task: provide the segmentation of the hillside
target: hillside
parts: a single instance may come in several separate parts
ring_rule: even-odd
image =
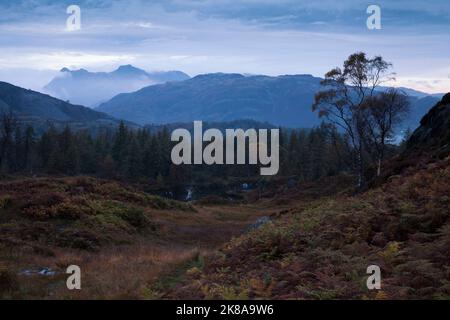
[[[71,104],[41,93],[15,86],[5,82],[0,82],[0,112],[3,113],[12,111],[15,116],[23,123],[30,124],[38,128],[44,127],[51,122],[56,125],[61,124],[63,125],[68,124],[74,127],[80,128],[106,126],[115,126],[120,122],[113,117],[101,112],[95,111],[85,107]]]
[[[406,150],[386,163],[386,168],[382,175],[372,181],[372,185],[377,186],[388,180],[391,176],[401,174],[406,171],[411,171],[415,168],[428,165],[446,158],[450,155],[450,94],[448,93],[420,120],[420,125],[413,133],[409,140],[407,141]]]
[[[164,83],[172,81],[180,81],[189,79],[189,76],[182,72],[178,71],[156,72],[148,72],[130,65],[125,65],[112,72],[90,72],[84,69],[76,70],[70,70],[64,67],[57,76],[49,83],[44,88],[44,92],[63,100],[73,103],[93,107],[97,106],[101,103],[106,101],[118,94],[126,92],[132,92],[150,85]]]
[[[391,175],[387,182],[360,195],[353,196],[343,188],[332,197],[317,194],[312,198],[301,193],[278,194],[274,200],[288,197],[290,208],[272,216],[272,221],[253,231],[231,241],[206,260],[204,268],[191,270],[183,284],[171,293],[172,298],[229,299],[249,298],[257,299],[450,299],[450,276],[448,272],[450,237],[450,183],[449,133],[450,107],[449,94],[424,117],[409,143],[403,157],[414,157],[414,162]],[[366,285],[366,267],[374,264],[380,266],[382,271],[382,290],[368,291]],[[266,206],[275,208],[276,201],[268,201]],[[298,190],[308,190],[308,186],[299,186]]]
[[[408,142],[407,154],[415,153],[419,152],[426,153],[442,158],[450,154],[450,93],[447,93],[440,102],[435,105],[430,111],[421,121],[420,127],[414,132]]]
[[[225,242],[242,233],[246,226],[265,213],[264,208],[251,205],[212,205],[205,201],[195,205],[169,200],[146,193],[137,186],[118,182],[87,177],[57,178],[45,178],[21,179],[0,182],[0,298],[27,299],[153,299],[162,297],[166,291],[179,281],[185,270],[203,265],[203,256],[216,249]],[[83,271],[83,291],[67,291],[65,269],[72,264],[80,265]]]
[[[276,77],[262,76],[245,76],[238,74],[220,74],[201,75],[182,82],[150,86],[133,93],[120,94],[109,101],[100,105],[98,110],[109,114],[117,118],[121,118],[141,124],[157,124],[178,122],[190,122],[197,120],[220,122],[244,119],[250,119],[282,126],[311,128],[320,124],[321,120],[311,110],[315,93],[321,88],[320,83],[321,79],[310,75],[289,75]],[[403,129],[410,128],[416,128],[420,119],[439,99],[429,96],[421,97],[411,96],[412,111],[410,116],[403,125]]]

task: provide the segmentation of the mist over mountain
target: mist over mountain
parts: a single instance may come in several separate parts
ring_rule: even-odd
[[[61,69],[60,73],[48,84],[44,88],[44,92],[58,98],[72,103],[84,105],[90,107],[94,107],[101,103],[106,101],[118,94],[126,92],[132,92],[150,85],[159,84],[174,81],[180,81],[189,79],[188,75],[180,71],[152,72],[148,72],[130,65],[125,65],[112,72],[90,72],[84,69],[74,70],[70,70],[66,68]]]
[[[52,97],[48,95],[18,87],[5,82],[0,82],[0,114],[9,113],[11,112],[22,124],[29,124],[38,129],[44,129],[51,123],[57,126],[63,126],[68,125],[74,128],[89,128],[105,126],[117,126],[120,121],[107,114],[93,110],[84,106],[74,105]]]
[[[119,118],[142,124],[158,124],[186,122],[197,120],[216,122],[223,122],[241,119],[250,119],[280,126],[309,128],[320,124],[321,120],[311,109],[315,93],[322,89],[320,83],[322,79],[311,75],[287,75],[275,77],[258,75],[254,76],[246,76],[239,74],[229,74],[217,73],[200,75],[186,81],[149,86],[136,92],[120,94],[109,101],[100,105],[98,110]],[[404,91],[409,94],[411,102],[411,113],[402,126],[402,129],[418,127],[421,117],[440,99],[417,91]]]

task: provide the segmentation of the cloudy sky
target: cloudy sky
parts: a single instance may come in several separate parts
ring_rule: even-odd
[[[321,76],[331,68],[340,65],[347,56],[356,51],[364,51],[371,55],[381,55],[393,64],[397,75],[396,85],[409,87],[432,93],[450,91],[450,0],[380,0],[376,1],[340,0],[305,1],[301,0],[104,0],[0,0],[0,80],[39,90],[63,67],[88,69],[94,71],[110,71],[123,64],[132,64],[147,70],[180,70],[192,75],[211,72],[231,72],[274,75],[287,74],[310,74]],[[81,7],[81,30],[71,32],[66,29],[67,7],[73,3]],[[366,27],[367,7],[374,3],[381,7],[382,30],[370,30]]]

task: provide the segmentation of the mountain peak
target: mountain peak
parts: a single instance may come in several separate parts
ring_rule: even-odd
[[[90,72],[88,70],[81,68],[77,70],[71,70],[65,67],[59,71],[63,73],[68,73],[76,75],[80,75],[89,74]]]
[[[126,64],[128,65],[123,65],[119,66],[117,70],[125,70],[130,69],[134,70],[139,69],[130,64]]]
[[[126,64],[119,67],[111,72],[91,72],[84,69],[74,70],[66,67],[60,70],[60,73],[44,87],[45,92],[60,99],[77,104],[95,107],[104,102],[121,93],[133,92],[150,85],[181,81],[189,79],[189,76],[179,71],[162,71],[153,73],[149,73],[130,64]]]
[[[147,72],[141,69],[135,67],[130,64],[126,65],[123,65],[118,67],[114,72],[114,73],[125,74],[147,74]]]

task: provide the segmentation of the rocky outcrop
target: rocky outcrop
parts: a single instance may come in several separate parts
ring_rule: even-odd
[[[407,148],[405,152],[408,155],[419,152],[421,154],[426,153],[433,157],[444,158],[450,154],[450,93],[447,93],[438,104],[437,104],[425,115],[421,121],[421,125],[416,130],[408,141]]]
[[[440,161],[450,156],[450,93],[448,93],[422,118],[420,126],[414,132],[408,141],[405,150],[399,155],[387,161],[384,165],[384,169],[381,176],[377,177],[373,177],[369,183],[369,187],[375,187],[380,185],[392,178],[412,173],[420,169],[426,169],[429,165]]]

